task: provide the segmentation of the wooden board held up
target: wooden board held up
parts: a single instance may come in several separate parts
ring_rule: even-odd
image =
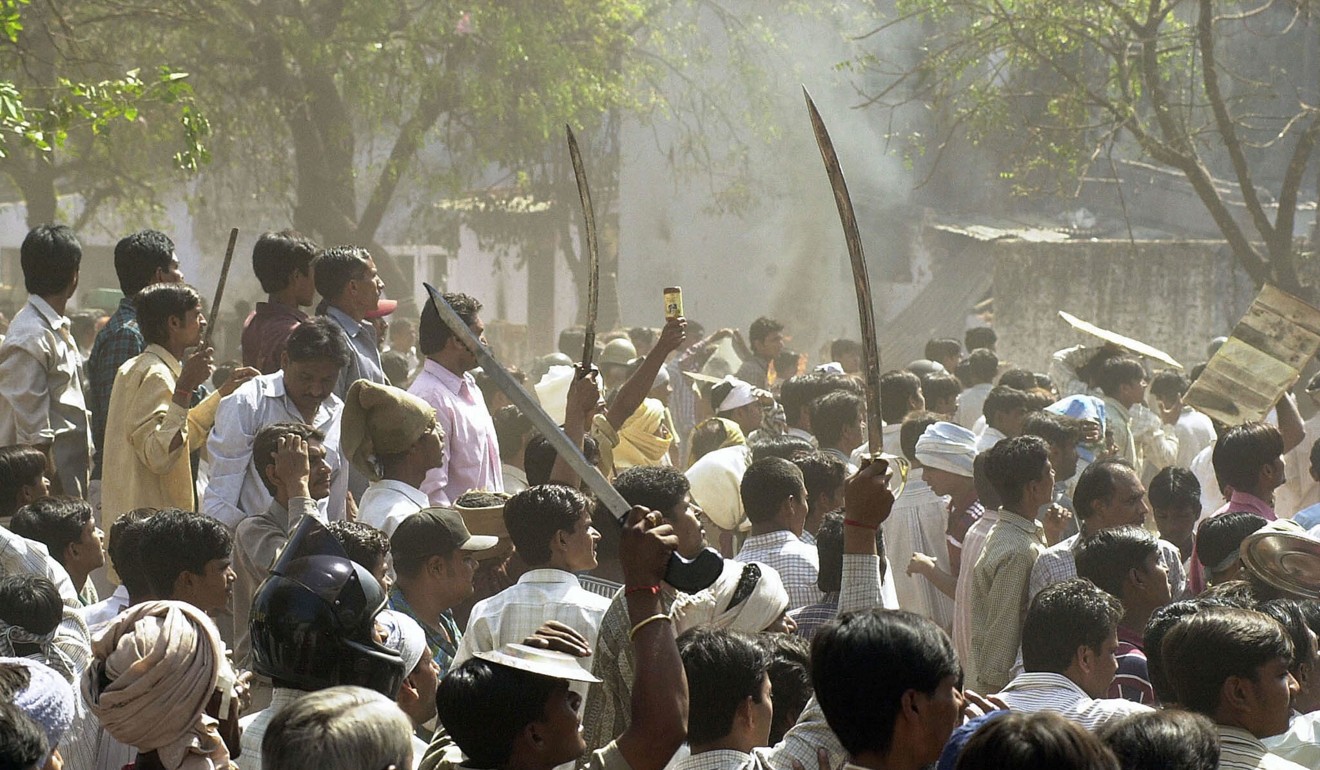
[[[1216,419],[1232,425],[1263,419],[1285,391],[1300,378],[1302,370],[1320,350],[1320,309],[1268,284],[1260,292],[1227,341],[1208,362],[1205,370],[1184,396],[1184,402]]]

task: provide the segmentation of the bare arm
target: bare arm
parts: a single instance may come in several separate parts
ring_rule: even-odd
[[[616,430],[620,429],[626,420],[635,412],[652,388],[659,371],[667,356],[681,345],[685,338],[686,320],[682,317],[668,320],[658,341],[629,379],[621,386],[612,403],[607,409],[606,416],[611,426]]]
[[[584,374],[581,365],[575,366],[574,379],[569,388],[566,405],[564,431],[568,438],[580,449],[584,447],[584,439],[593,415],[600,407],[600,392],[597,372],[593,370]],[[580,481],[579,476],[562,456],[557,455],[548,481],[576,488]]]
[[[1276,406],[1279,429],[1284,441],[1284,450],[1285,454],[1301,444],[1305,438],[1305,429],[1296,404],[1294,396],[1290,393],[1285,392]]]

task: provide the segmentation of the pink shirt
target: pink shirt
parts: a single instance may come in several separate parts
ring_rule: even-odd
[[[1251,494],[1231,489],[1231,496],[1226,503],[1207,517],[1203,517],[1202,521],[1232,512],[1242,512],[1256,514],[1271,522],[1277,520],[1277,516],[1270,504]],[[1195,545],[1190,563],[1188,590],[1190,596],[1197,595],[1206,588],[1208,578],[1197,556]]]
[[[502,472],[495,429],[481,392],[470,374],[455,374],[433,360],[426,359],[422,371],[407,391],[435,407],[437,422],[444,432],[444,460],[441,466],[429,471],[421,487],[433,505],[449,506],[466,492],[472,490],[503,491]]]

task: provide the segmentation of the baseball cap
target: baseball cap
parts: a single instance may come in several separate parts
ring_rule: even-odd
[[[459,512],[446,508],[432,507],[423,510],[401,522],[391,538],[391,550],[396,561],[423,558],[435,555],[447,555],[456,550],[473,552],[482,551],[495,547],[498,543],[498,538],[493,536],[472,536]]]

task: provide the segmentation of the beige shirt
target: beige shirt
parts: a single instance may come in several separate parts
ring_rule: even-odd
[[[102,527],[106,532],[120,514],[138,507],[197,509],[189,453],[205,445],[221,399],[219,392],[213,393],[191,409],[179,406],[172,398],[181,369],[181,362],[160,345],[151,344],[139,355],[125,362],[116,374],[107,417],[102,483]],[[180,433],[184,442],[175,449],[170,446]]]

